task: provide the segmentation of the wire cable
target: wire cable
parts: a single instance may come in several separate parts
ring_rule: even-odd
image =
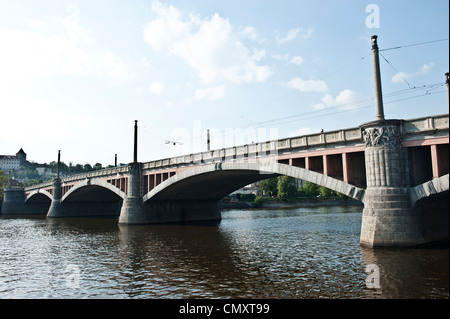
[[[450,39],[446,38],[445,39],[441,39],[429,41],[418,43],[411,44],[407,45],[400,46],[384,49],[379,50],[379,52],[384,51],[394,50],[409,47],[423,45],[433,43],[445,41],[447,41]]]

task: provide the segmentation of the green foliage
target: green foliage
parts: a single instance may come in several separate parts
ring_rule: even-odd
[[[1,170],[0,171],[0,201],[4,200],[3,199],[4,194],[2,193],[4,192],[3,189],[7,187],[8,176]]]
[[[257,196],[256,198],[255,196],[254,203],[256,207],[261,207],[262,207],[262,206],[264,202],[264,198],[263,200],[262,196]]]
[[[278,182],[278,178],[276,177],[272,178],[270,178],[263,180],[259,183],[259,189],[269,196],[276,196],[278,191],[277,186]]]
[[[302,194],[307,197],[315,197],[319,195],[319,186],[313,183],[309,182],[306,181],[301,189]]]
[[[24,186],[27,187],[37,184],[43,183],[45,181],[41,179],[29,179],[24,182]]]
[[[325,187],[321,186],[319,188],[319,192],[321,196],[326,198],[331,197],[333,197],[335,194],[335,192]]]
[[[278,199],[285,201],[294,199],[298,196],[298,192],[295,179],[291,177],[287,176],[280,176],[278,177],[277,190],[277,195]]]

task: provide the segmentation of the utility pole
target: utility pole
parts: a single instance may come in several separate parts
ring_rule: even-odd
[[[376,120],[384,120],[383,100],[382,95],[381,77],[380,72],[379,55],[377,41],[377,35],[373,35],[371,38],[372,42],[373,67],[374,73],[375,91],[376,113]]]
[[[208,128],[207,133],[207,151],[210,151],[210,131]]]
[[[132,162],[137,163],[137,133],[138,129],[137,122],[139,121],[135,120],[134,133],[134,161]]]
[[[59,181],[60,177],[60,150],[58,150],[58,155],[57,170],[57,178]]]
[[[117,167],[117,154],[115,154],[115,167]]]
[[[447,72],[446,74],[445,72],[446,80],[446,84],[447,94],[448,106],[450,110],[450,104],[449,89],[449,72]]]

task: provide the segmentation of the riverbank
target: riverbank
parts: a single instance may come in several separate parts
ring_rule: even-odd
[[[241,201],[222,201],[222,210],[235,209],[247,209],[288,208],[308,207],[323,206],[359,206],[363,207],[363,204],[360,202],[355,200],[327,199],[312,198],[300,200],[292,201],[269,200],[263,201],[262,205],[258,205],[253,202]]]

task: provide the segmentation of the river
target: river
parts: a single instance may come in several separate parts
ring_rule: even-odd
[[[215,225],[166,225],[122,226],[114,219],[90,219],[5,218],[0,218],[0,298],[10,299],[21,298],[109,298],[134,299],[213,298],[279,298],[286,299],[347,298],[351,299],[396,298],[415,298],[436,299],[449,298],[449,262],[448,245],[424,248],[372,249],[360,247],[359,241],[362,212],[362,207],[309,207],[253,210],[231,210],[222,212],[222,221]],[[368,267],[376,272],[367,273]]]

